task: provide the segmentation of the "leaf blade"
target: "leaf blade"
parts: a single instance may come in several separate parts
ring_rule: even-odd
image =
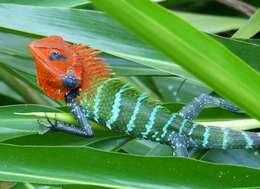
[[[134,156],[119,154],[105,152],[89,148],[75,147],[26,147],[0,144],[0,149],[3,154],[0,158],[1,163],[0,166],[0,179],[9,181],[24,182],[28,182],[40,184],[56,184],[60,185],[69,184],[83,185],[102,186],[113,188],[169,188],[173,187],[198,188],[216,188],[223,187],[227,188],[238,187],[252,187],[260,185],[259,177],[260,171],[256,169],[252,169],[244,167],[225,165],[220,165],[182,158],[162,157],[152,157]],[[205,177],[209,178],[202,183],[200,179]],[[194,172],[197,172],[197,176],[194,176]]]
[[[100,0],[92,0],[96,5],[107,11],[116,18],[141,36],[170,57],[177,63],[181,65],[187,70],[196,76],[229,100],[235,103],[248,112],[251,116],[260,118],[260,113],[255,108],[260,108],[260,78],[257,72],[243,62],[243,61],[222,45],[213,39],[198,31],[176,16],[170,13],[161,7],[148,1],[132,1],[122,0],[116,3],[112,1],[104,5]],[[241,101],[241,95],[245,99]],[[122,10],[126,10],[123,15]],[[171,19],[171,23],[167,21]],[[219,77],[223,75],[226,77]]]

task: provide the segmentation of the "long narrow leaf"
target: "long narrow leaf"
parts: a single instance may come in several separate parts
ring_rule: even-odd
[[[103,186],[111,188],[120,188],[124,189],[135,188],[152,189],[165,188],[215,188],[256,187],[260,185],[260,174],[259,170],[242,167],[226,165],[219,165],[183,158],[161,157],[147,157],[110,153],[83,147],[27,147],[7,145],[0,144],[0,149],[1,153],[0,160],[0,180],[20,182],[27,182],[43,184],[55,184],[64,185],[68,184],[81,185]],[[206,178],[201,182],[202,178]]]
[[[250,18],[236,33],[231,37],[236,38],[242,38],[247,39],[252,37],[260,31],[260,9],[258,9]]]
[[[108,12],[126,26],[130,28],[145,39],[148,42],[166,54],[177,63],[196,76],[225,97],[238,105],[252,116],[260,119],[260,78],[258,73],[225,47],[210,37],[200,32],[178,17],[165,9],[147,0],[140,1],[138,0],[118,0],[120,1],[107,0],[104,4],[102,0],[92,0],[96,5]]]
[[[171,64],[169,59],[156,50],[150,48],[150,46],[145,44],[134,35],[123,28],[117,23],[101,12],[84,10],[39,7],[2,4],[0,6],[0,27],[12,29],[18,31],[41,35],[52,35],[54,34],[63,36],[68,41],[80,43],[84,43],[101,50],[107,53],[161,70],[166,71],[172,74],[184,76],[191,75],[175,64]],[[181,12],[179,15],[195,26],[206,31],[209,27],[212,33],[212,28],[215,28],[217,32],[226,30],[227,29],[235,29],[245,22],[245,20],[241,19],[226,17],[209,16],[207,19],[202,21],[202,15],[186,13]],[[7,47],[12,46],[10,41],[9,41],[7,36],[1,40]],[[226,28],[227,23],[235,23],[235,25],[230,28]],[[212,25],[207,27],[202,23],[207,23]],[[10,14],[11,11],[15,14]],[[17,18],[19,15],[19,21]],[[11,58],[8,55],[7,58]]]
[[[29,5],[39,6],[54,7],[76,7],[86,5],[90,3],[90,1],[88,0],[54,0],[43,0],[39,1],[31,0],[0,0],[0,3],[10,3],[14,4]]]

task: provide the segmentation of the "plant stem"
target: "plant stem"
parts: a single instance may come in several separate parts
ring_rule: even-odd
[[[249,4],[239,0],[215,0],[218,2],[226,5],[230,7],[239,11],[248,16],[251,16],[256,10],[257,9],[253,6]]]

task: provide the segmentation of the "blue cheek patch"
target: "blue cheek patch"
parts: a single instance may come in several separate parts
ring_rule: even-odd
[[[74,76],[70,76],[66,75],[64,77],[63,75],[62,82],[63,86],[70,89],[76,88],[79,81],[80,80],[76,77]]]

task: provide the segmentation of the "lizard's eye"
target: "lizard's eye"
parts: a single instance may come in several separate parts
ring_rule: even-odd
[[[60,61],[65,62],[67,59],[68,58],[62,55],[57,52],[52,52],[51,54],[50,52],[49,58],[50,60],[55,61]]]

